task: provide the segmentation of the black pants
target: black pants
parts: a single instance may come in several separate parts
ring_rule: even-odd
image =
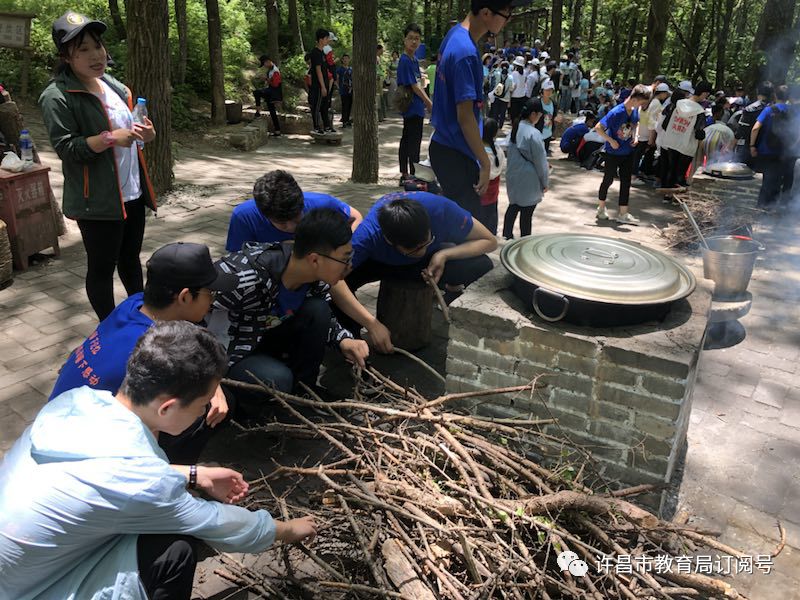
[[[475,189],[480,173],[479,166],[475,159],[460,152],[437,142],[431,141],[429,148],[429,155],[434,172],[441,187],[443,195],[452,200],[473,215],[478,215],[480,208],[480,197]]]
[[[638,176],[641,168],[641,164],[644,156],[648,149],[647,143],[640,140],[634,148],[633,157],[633,175]]]
[[[523,107],[528,99],[526,96],[516,98],[512,97],[510,103],[509,112],[509,116],[513,124],[514,121],[519,118],[521,112]]]
[[[521,236],[527,236],[531,234],[532,226],[532,218],[536,205],[524,207],[514,204],[509,204],[504,219],[503,236],[507,239],[513,239],[513,230],[518,214],[520,217],[520,226]]]
[[[487,205],[481,205],[478,214],[474,216],[493,234],[496,235],[498,226],[498,203]]]
[[[419,162],[420,158],[420,150],[423,134],[424,117],[420,116],[403,117],[403,126],[402,135],[399,146],[399,162],[401,174],[406,175],[408,174],[415,175],[415,170],[414,164]]]
[[[311,387],[316,383],[324,355],[331,323],[331,309],[328,303],[320,298],[307,298],[299,310],[289,319],[277,327],[267,331],[255,351],[229,368],[228,377],[240,381],[255,383],[249,372],[262,382],[270,384],[282,391],[291,392],[299,381]],[[241,411],[250,416],[258,416],[263,405],[263,395],[251,394],[237,390],[236,395],[237,404]]]
[[[77,222],[87,255],[87,272],[85,285],[88,298],[92,307],[101,321],[109,315],[115,307],[113,288],[113,277],[115,268],[129,296],[143,291],[144,287],[140,256],[145,225],[145,206],[143,198],[125,203],[127,216],[126,220],[115,220],[111,221],[78,219]]]
[[[498,129],[501,129],[503,127],[507,110],[508,104],[507,102],[498,99],[494,99],[496,100],[491,104],[490,118],[494,118],[498,125]]]
[[[320,86],[312,85],[309,91],[309,104],[311,109],[313,128],[316,130],[331,128],[329,111],[326,108],[327,98],[322,97]]]
[[[264,99],[270,114],[275,132],[280,132],[280,126],[275,105],[276,102],[282,102],[282,93],[279,88],[274,88],[268,87],[266,88],[254,90],[255,103],[257,108],[260,108],[261,100]]]
[[[654,162],[656,149],[655,145],[651,146],[645,143],[645,149],[643,153],[639,167],[639,172],[644,175],[651,176],[655,175]],[[639,145],[642,145],[641,141]]]
[[[168,534],[149,534],[137,536],[137,558],[140,578],[150,600],[190,600],[195,569],[197,561],[196,548],[197,541],[193,537]]]
[[[604,176],[599,191],[599,200],[606,201],[609,189],[618,171],[620,183],[619,198],[619,207],[628,206],[629,200],[633,162],[633,154],[623,155],[618,155],[606,154]]]
[[[667,160],[665,172],[666,176],[662,181],[662,187],[667,188],[671,188],[680,185],[687,186],[686,175],[687,171],[694,157],[687,156],[675,150],[670,149],[666,150],[662,149],[662,160],[666,151]]]
[[[386,279],[422,281],[421,271],[427,267],[430,260],[429,256],[419,261],[409,265],[395,266],[371,260],[367,260],[349,274],[345,280],[348,286],[354,293],[365,284]],[[490,258],[484,254],[480,256],[447,261],[439,285],[467,286],[481,277],[493,268],[493,264]],[[340,323],[357,336],[361,327],[335,307],[333,308]]]
[[[352,107],[353,103],[353,97],[351,93],[346,95],[341,95],[342,110],[342,114],[341,123],[349,123],[351,120]]]

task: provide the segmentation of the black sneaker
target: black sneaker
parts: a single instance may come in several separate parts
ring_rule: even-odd
[[[281,137],[282,135],[280,131],[270,132],[269,135],[271,137]]]

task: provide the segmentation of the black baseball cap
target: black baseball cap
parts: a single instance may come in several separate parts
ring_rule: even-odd
[[[213,263],[207,246],[200,244],[184,242],[178,242],[166,245],[156,251],[147,262],[147,281],[172,289],[197,289],[204,288],[214,291],[229,292],[234,290],[238,285],[238,277],[234,274],[225,272],[217,265]]]
[[[69,10],[60,17],[53,23],[52,30],[52,38],[57,48],[61,48],[65,44],[79,35],[84,29],[89,28],[94,30],[101,34],[107,30],[106,24],[101,21],[90,19],[84,15],[71,10]]]

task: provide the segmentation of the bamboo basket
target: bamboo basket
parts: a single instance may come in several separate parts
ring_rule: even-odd
[[[12,256],[9,238],[7,232],[6,223],[0,219],[0,288],[5,287],[12,279]]]

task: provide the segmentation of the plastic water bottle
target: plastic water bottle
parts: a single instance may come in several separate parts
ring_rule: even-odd
[[[28,130],[26,128],[20,132],[19,143],[20,157],[22,161],[29,165],[33,163],[33,141]]]
[[[145,119],[148,115],[145,98],[140,97],[137,99],[137,103],[133,111],[132,115],[134,123],[137,123],[141,125],[145,125]],[[137,144],[140,149],[144,147],[144,142],[137,140]]]

